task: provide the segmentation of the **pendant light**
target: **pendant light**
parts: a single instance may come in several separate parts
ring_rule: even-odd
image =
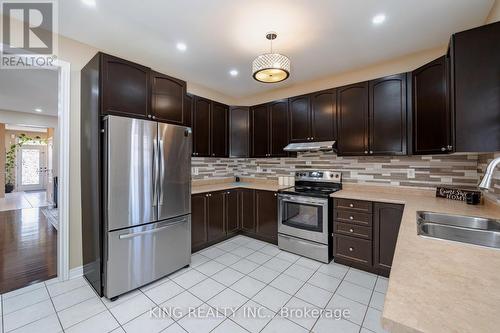
[[[277,38],[277,33],[273,32],[266,33],[266,38],[271,42],[271,52],[260,55],[253,61],[252,68],[253,78],[259,82],[268,83],[277,83],[286,80],[290,74],[290,60],[287,56],[277,53],[273,53],[272,41]]]

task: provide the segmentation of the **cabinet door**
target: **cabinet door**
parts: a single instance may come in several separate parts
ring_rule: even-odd
[[[191,199],[192,215],[191,217],[192,221],[191,230],[192,246],[192,250],[195,251],[200,248],[208,241],[207,234],[207,226],[208,218],[207,214],[208,204],[208,194],[202,193],[192,195]]]
[[[447,88],[447,68],[445,55],[419,68],[412,72],[413,130],[413,154],[428,154],[447,153],[451,135],[451,117],[449,108]]]
[[[456,152],[487,152],[500,151],[500,21],[455,34],[452,40],[452,50],[454,93],[455,134]]]
[[[342,87],[337,90],[338,113],[339,117],[338,132],[338,155],[368,155],[368,82],[362,82]]]
[[[230,108],[229,117],[230,118],[229,125],[229,144],[230,148],[229,157],[250,157],[250,114],[249,107],[243,107],[235,106]]]
[[[406,135],[407,113],[406,86],[406,74],[402,73],[385,77],[370,81],[369,85],[370,89],[369,93],[370,97],[369,109],[370,111],[370,141],[369,139],[370,154],[391,155],[406,155]]]
[[[102,113],[141,118],[145,118],[149,115],[150,103],[150,98],[149,91],[150,87],[149,68],[115,57],[106,54],[102,54]]]
[[[239,229],[239,190],[231,190],[227,191],[226,190],[225,199],[226,228],[228,234],[237,232]]]
[[[211,157],[228,157],[228,118],[229,106],[216,102],[212,102],[211,117]]]
[[[185,122],[184,120],[185,125],[183,126],[192,127],[192,118],[193,106],[194,100],[193,102],[194,97],[190,94],[186,94],[184,98],[184,110]]]
[[[225,219],[225,208],[224,204],[225,198],[225,191],[219,192],[213,192],[208,194],[208,233],[208,242],[220,239],[226,236]]]
[[[153,119],[164,122],[180,125],[185,125],[186,121],[186,118],[184,106],[184,97],[186,93],[186,82],[154,71],[151,73],[152,95],[152,113]]]
[[[256,207],[256,223],[257,227],[256,231],[257,235],[265,238],[271,241],[277,241],[278,222],[277,213],[277,193],[270,191],[263,191],[257,190],[255,195]]]
[[[242,230],[248,232],[255,233],[255,190],[247,189],[240,189],[239,192],[240,214],[240,225]]]
[[[374,203],[374,268],[378,269],[379,273],[385,276],[388,276],[390,271],[395,250],[398,234],[403,212],[404,206],[402,205],[379,203]]]
[[[266,104],[251,108],[251,139],[252,157],[267,157],[269,153],[269,147],[270,139],[269,135],[270,130],[269,128],[270,123],[269,119],[268,108]]]
[[[195,96],[195,99],[193,113],[193,156],[199,157],[204,156],[210,156],[210,116],[211,102],[210,100]]]
[[[271,134],[270,154],[274,157],[280,157],[287,156],[287,152],[283,150],[288,143],[288,100],[283,100],[270,103],[269,104],[270,130]]]
[[[331,141],[337,139],[337,114],[336,89],[331,89],[311,94],[311,136],[313,141]]]
[[[290,117],[290,142],[299,142],[308,141],[311,136],[310,125],[310,95],[305,95],[303,96],[294,97],[289,99]]]

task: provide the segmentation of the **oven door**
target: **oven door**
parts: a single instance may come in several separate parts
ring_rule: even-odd
[[[279,220],[278,233],[296,237],[324,244],[328,244],[328,199],[310,197],[304,196],[284,194],[279,194],[278,200],[279,202],[279,211],[278,222]]]

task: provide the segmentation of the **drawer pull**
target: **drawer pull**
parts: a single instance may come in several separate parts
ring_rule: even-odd
[[[350,205],[349,203],[349,207],[351,207],[351,208],[355,206],[351,203]]]
[[[349,232],[353,233],[355,231],[353,229],[349,229]]]
[[[354,248],[353,247],[349,247],[349,251],[352,252],[354,251]]]
[[[350,216],[349,219],[352,220],[355,218],[352,216]]]

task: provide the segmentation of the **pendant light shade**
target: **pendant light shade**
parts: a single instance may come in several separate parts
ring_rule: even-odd
[[[259,82],[268,83],[277,83],[286,80],[290,74],[290,60],[287,56],[277,53],[272,53],[272,40],[276,39],[277,34],[273,32],[266,34],[266,38],[271,41],[271,53],[267,53],[260,55],[253,61],[252,68],[253,78]]]

